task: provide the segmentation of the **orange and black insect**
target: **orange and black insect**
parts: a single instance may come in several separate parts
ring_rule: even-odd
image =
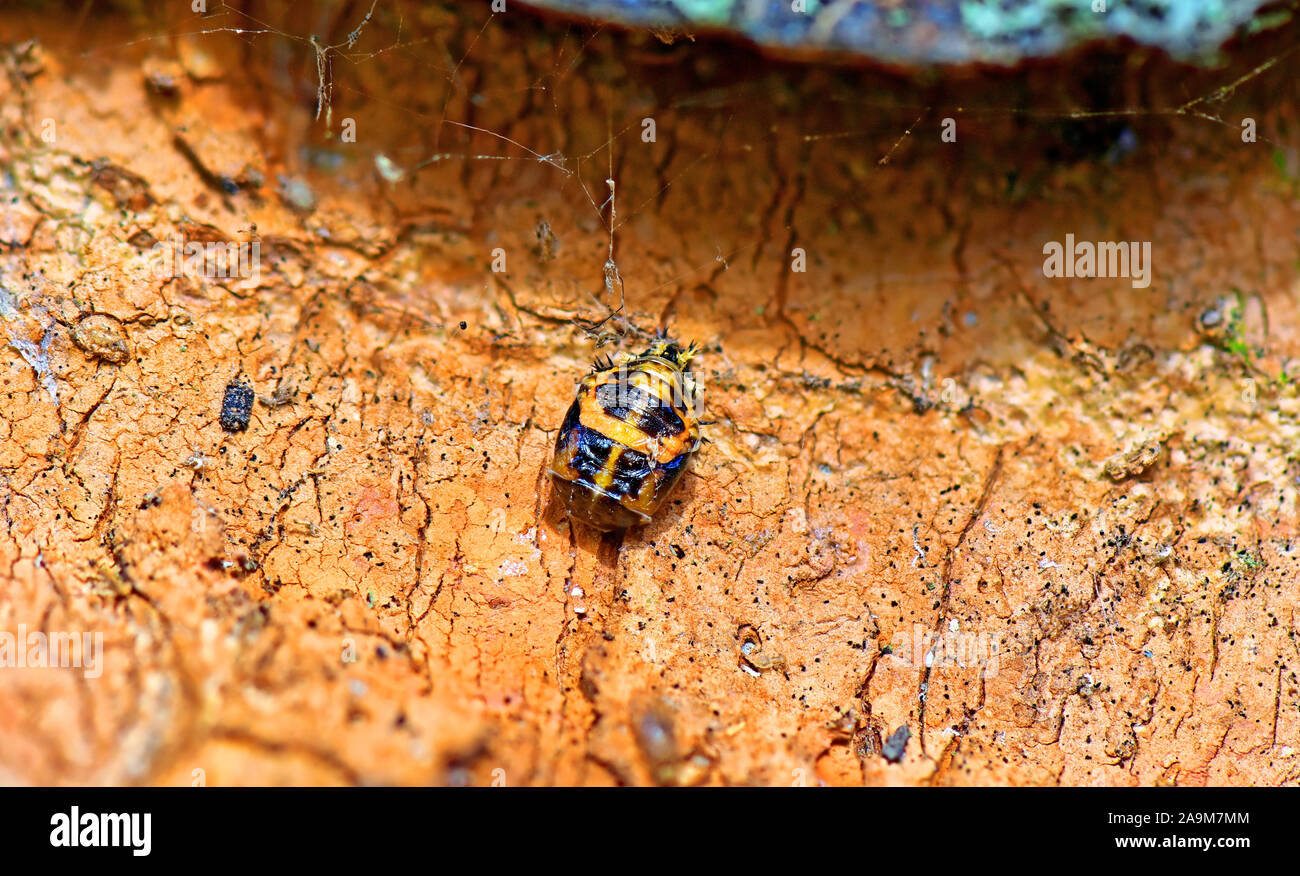
[[[621,365],[597,359],[591,372],[583,378],[558,434],[550,472],[556,493],[572,517],[600,531],[620,530],[649,521],[666,499],[701,444],[696,382],[687,367],[698,351],[694,343],[686,347],[661,337],[642,353]]]

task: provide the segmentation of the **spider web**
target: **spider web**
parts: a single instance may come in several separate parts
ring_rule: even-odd
[[[136,13],[135,30],[149,35],[124,41],[84,39],[86,57],[101,58],[136,49],[169,52],[181,41],[225,50],[234,42],[248,63],[268,66],[271,89],[297,108],[319,144],[336,137],[344,104],[349,118],[374,108],[382,118],[367,126],[384,132],[359,143],[381,176],[394,185],[408,184],[441,167],[498,164],[544,168],[552,186],[578,192],[579,221],[598,223],[604,257],[589,267],[600,283],[592,291],[593,312],[574,319],[595,337],[606,320],[614,319],[619,334],[646,334],[627,317],[629,291],[619,264],[619,242],[628,225],[727,151],[762,149],[751,127],[770,81],[766,59],[733,45],[720,46],[725,55],[760,62],[745,73],[670,94],[653,111],[706,112],[721,121],[711,147],[675,158],[664,174],[651,182],[629,157],[640,131],[639,115],[608,103],[591,111],[604,117],[603,133],[596,139],[567,136],[569,102],[561,99],[593,71],[608,72],[592,59],[611,44],[643,54],[655,64],[685,62],[710,51],[688,34],[661,35],[648,46],[604,25],[540,20],[525,9],[494,12],[488,3],[442,8],[397,0],[307,4],[213,2],[198,12],[171,4]],[[1190,77],[1183,99],[1163,102],[1123,92],[1115,83],[1071,92],[1018,94],[1015,74],[991,72],[991,87],[951,88],[927,72],[912,78],[889,72],[840,68],[828,75],[859,79],[830,98],[837,124],[808,119],[797,140],[805,144],[862,145],[881,174],[914,159],[909,147],[921,136],[934,137],[942,119],[1051,126],[1096,142],[1083,149],[1083,158],[1102,164],[1113,159],[1131,125],[1151,121],[1237,128],[1231,112],[1237,92],[1269,81],[1300,46],[1285,46],[1268,57],[1243,64],[1229,61]],[[476,90],[469,74],[497,62],[482,49],[494,29],[511,29],[521,52],[540,39],[545,50],[529,57],[528,112],[542,115],[555,136],[540,137],[481,122],[469,108],[520,99],[520,94]],[[695,261],[666,280],[634,290],[634,298],[723,269],[765,245],[764,234],[717,233],[708,261]],[[400,65],[404,75],[419,75],[417,87],[390,92],[373,86],[376,65]],[[1296,150],[1262,130],[1257,136],[1294,166]],[[798,67],[778,59],[769,65],[783,72]]]

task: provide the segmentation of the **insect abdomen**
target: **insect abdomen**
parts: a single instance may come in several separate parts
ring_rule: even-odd
[[[558,494],[571,515],[600,530],[621,529],[647,521],[663,504],[699,444],[698,425],[682,396],[683,378],[680,363],[648,352],[623,368],[604,367],[584,379],[560,429],[550,470]]]

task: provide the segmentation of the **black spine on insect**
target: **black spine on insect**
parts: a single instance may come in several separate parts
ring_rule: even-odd
[[[226,385],[220,416],[220,424],[226,432],[244,431],[249,423],[254,397],[253,387],[237,378]]]

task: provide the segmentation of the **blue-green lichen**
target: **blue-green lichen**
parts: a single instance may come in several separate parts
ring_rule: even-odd
[[[901,3],[842,0],[771,0],[757,3],[746,0],[525,0],[528,5],[629,26],[671,30],[728,32],[772,49],[803,53],[814,51],[871,58],[884,63],[914,66],[975,63],[1010,65],[1027,58],[1055,56],[1088,42],[1126,39],[1162,50],[1183,61],[1209,60],[1231,36],[1276,27],[1290,20],[1289,9],[1264,9],[1265,0],[1043,0],[905,0]]]

